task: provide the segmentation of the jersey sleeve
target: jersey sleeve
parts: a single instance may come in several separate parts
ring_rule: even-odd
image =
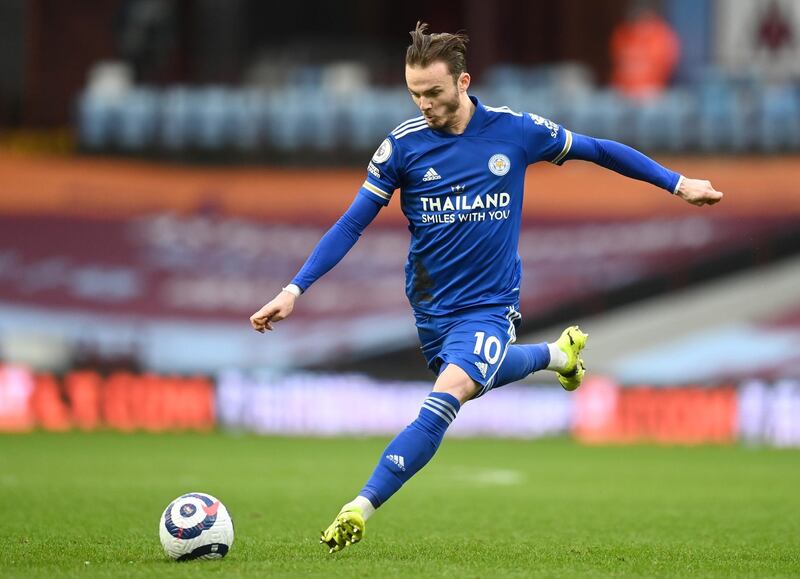
[[[544,160],[559,165],[564,162],[572,144],[572,133],[554,122],[538,115],[526,112],[523,116],[523,133],[524,145],[527,155],[529,165]]]
[[[572,147],[564,160],[577,159],[592,162],[626,176],[653,184],[676,194],[682,176],[670,170],[638,151],[621,143],[609,140],[597,139],[575,133],[573,137]]]
[[[400,185],[400,178],[402,173],[401,156],[396,141],[389,135],[380,145],[374,154],[367,167],[367,176],[358,193],[379,202],[384,206],[388,204],[394,192]]]
[[[301,269],[291,282],[305,291],[318,279],[336,265],[349,252],[364,230],[377,215],[383,205],[375,198],[367,198],[357,194],[355,199],[349,208],[327,233],[321,239]]]

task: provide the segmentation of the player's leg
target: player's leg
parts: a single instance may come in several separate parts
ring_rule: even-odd
[[[547,343],[540,344],[514,345],[509,346],[506,356],[495,376],[493,387],[497,388],[520,380],[537,371],[547,368],[551,360],[551,353]]]
[[[507,331],[509,320],[501,311],[489,313],[475,312],[468,316],[459,315],[438,317],[416,314],[416,323],[424,356],[437,377],[433,390],[423,402],[417,418],[390,443],[383,453],[372,475],[358,496],[343,507],[334,521],[322,535],[321,540],[333,553],[363,538],[366,520],[406,482],[430,460],[436,451],[449,425],[455,418],[462,403],[478,394],[484,386],[485,372],[494,370],[473,353],[476,330],[483,335],[501,334]],[[491,359],[501,357],[491,339]],[[482,363],[483,375],[474,362]]]
[[[585,373],[583,361],[580,357],[580,353],[585,346],[588,335],[584,333],[576,326],[572,326],[564,330],[556,342],[525,345],[515,345],[509,346],[507,353],[495,377],[492,387],[496,388],[522,379],[535,371],[546,369],[556,372],[560,383],[567,390],[575,390],[580,384]]]
[[[435,383],[433,391],[423,401],[417,418],[392,440],[385,450],[371,477],[359,495],[366,497],[375,508],[386,502],[407,481],[428,463],[438,449],[448,427],[455,418],[463,403],[475,395],[479,388],[466,373],[451,363],[441,373]]]
[[[388,500],[406,482],[427,464],[438,449],[447,429],[456,417],[463,403],[473,397],[479,391],[479,386],[458,366],[451,364],[446,366],[437,379],[433,390],[423,401],[417,418],[392,440],[385,450],[372,475],[359,495],[368,498],[373,507],[377,508]]]
[[[459,403],[459,407],[472,398],[480,391],[481,385],[479,384],[457,364],[451,363],[444,367],[435,383],[433,392],[447,394],[456,399]]]
[[[480,388],[465,371],[453,364],[448,364],[437,379],[433,390],[423,402],[417,418],[391,441],[384,451],[370,478],[356,499],[344,505],[334,521],[322,535],[320,540],[328,546],[332,553],[361,540],[364,533],[366,520],[406,482],[427,464],[436,452],[448,427],[455,418],[462,404],[476,395]]]

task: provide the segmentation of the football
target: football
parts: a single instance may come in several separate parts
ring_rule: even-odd
[[[226,507],[215,497],[205,493],[193,492],[182,495],[171,502],[163,512],[159,526],[159,536],[165,552],[170,558],[180,561],[199,559],[219,559],[227,554],[234,541],[234,527],[232,519]]]

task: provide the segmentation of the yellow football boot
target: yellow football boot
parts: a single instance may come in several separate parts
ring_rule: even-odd
[[[560,338],[555,342],[559,349],[564,352],[567,358],[567,363],[562,369],[557,371],[558,379],[563,388],[568,391],[574,391],[580,386],[585,373],[584,362],[579,356],[586,344],[589,335],[581,331],[578,326],[570,326],[563,331]]]
[[[333,522],[326,530],[321,533],[320,542],[326,544],[329,549],[329,553],[337,552],[352,544],[359,542],[363,538],[365,531],[365,520],[362,512],[360,508],[346,505],[339,513]]]

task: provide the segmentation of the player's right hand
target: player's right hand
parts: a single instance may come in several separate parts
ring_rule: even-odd
[[[285,291],[281,291],[276,297],[261,308],[250,317],[250,321],[254,330],[263,333],[267,330],[273,331],[273,323],[283,320],[291,314],[293,310],[296,296],[289,292]]]

